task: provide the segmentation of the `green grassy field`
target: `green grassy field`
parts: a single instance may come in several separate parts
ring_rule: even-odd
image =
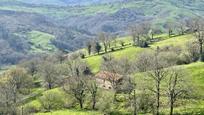
[[[189,34],[186,35],[174,37],[169,38],[159,42],[157,42],[151,45],[151,47],[155,47],[154,48],[158,46],[160,47],[169,46],[179,46],[183,48],[185,47],[186,43],[194,38],[193,35]]]
[[[202,62],[198,62],[187,65],[183,65],[175,66],[181,68],[185,71],[187,72],[187,76],[190,81],[192,82],[192,86],[195,90],[191,93],[199,98],[193,99],[184,99],[180,100],[177,102],[178,106],[176,106],[174,112],[180,114],[192,115],[193,114],[197,115],[198,114],[202,115],[204,112],[204,63]],[[185,45],[188,41],[193,39],[193,37],[190,33],[186,35],[173,37],[170,38],[166,36],[168,35],[159,35],[155,37],[159,37],[160,41],[155,43],[151,44],[149,48],[141,48],[133,46],[129,46],[120,50],[118,50],[114,52],[109,53],[118,58],[126,56],[130,59],[135,59],[135,56],[140,52],[147,50],[154,49],[158,46],[160,47],[169,46],[179,46],[183,48],[185,47]],[[45,113],[41,112],[36,114],[37,115],[100,115],[101,113],[97,111],[90,111],[75,109],[64,109],[60,110],[54,110],[51,112]],[[100,70],[100,66],[102,59],[102,55],[96,55],[94,56],[90,56],[85,59],[89,65],[90,65],[93,72],[96,73]],[[37,98],[26,104],[30,104],[33,105],[40,110],[41,106],[39,101],[38,98]],[[143,77],[144,77],[142,73],[137,73],[139,74],[135,76],[136,81],[139,82],[141,81]],[[168,105],[166,104],[161,110],[162,113],[167,114],[169,113]],[[124,40],[128,45],[131,41],[130,37],[125,37],[118,40]],[[43,96],[46,92],[55,91],[60,91],[58,87],[55,89],[44,92],[39,96]],[[167,103],[167,99],[166,97],[161,97],[163,103]],[[121,111],[125,113],[129,113],[127,112],[129,111],[123,110],[123,108],[118,108],[119,110],[117,111]],[[105,92],[108,93],[112,93],[110,92]],[[122,101],[121,104],[123,104]]]
[[[133,46],[128,47],[121,50],[119,50],[109,53],[112,55],[116,57],[116,58],[127,57],[130,59],[134,59],[135,56],[140,52],[151,49],[155,49],[158,45],[159,47],[170,46],[174,46],[185,47],[185,44],[190,40],[194,37],[193,36],[189,34],[182,36],[173,37],[169,38],[167,36],[169,35],[164,35],[166,34],[157,36],[156,37],[160,38],[161,41],[151,44],[149,48],[141,48]],[[97,55],[95,56],[91,56],[87,58],[86,59],[87,63],[89,64],[91,68],[93,73],[97,73],[100,69],[100,65],[102,60],[102,56],[104,55]],[[125,41],[128,43],[130,43],[131,42],[130,37],[127,37],[128,40]],[[125,39],[124,37],[123,39]]]
[[[199,98],[193,99],[182,100],[183,102],[183,103],[182,106],[179,106],[175,108],[175,113],[181,114],[196,115],[203,115],[204,113],[204,63],[202,62],[198,62],[194,63],[191,63],[193,64],[178,66],[181,67],[187,72],[188,79],[189,79],[191,83],[190,82],[192,90],[193,88],[192,95],[194,95]],[[168,112],[168,109],[165,109],[162,111],[167,112]],[[182,102],[180,101],[179,101],[180,105]]]
[[[98,112],[92,111],[88,111],[74,110],[58,110],[60,111],[56,111],[47,113],[39,113],[35,115],[102,115]]]
[[[49,34],[37,31],[32,31],[27,34],[28,38],[32,45],[31,50],[32,48],[31,52],[37,53],[36,52],[40,53],[45,52],[51,52],[56,51],[56,47],[49,42],[51,42],[50,40],[54,39],[54,36]]]
[[[193,91],[194,95],[198,96],[200,98],[194,99],[178,100],[177,104],[179,104],[179,106],[176,106],[174,110],[175,113],[179,114],[192,115],[192,114],[197,115],[202,115],[204,112],[204,71],[204,63],[202,62],[197,62],[187,65],[177,66],[183,68],[183,70],[188,72],[188,79],[192,79],[191,83],[195,90]],[[102,113],[95,111],[91,111],[76,109],[67,109],[65,110],[56,110],[51,112],[45,113],[38,113],[35,115],[101,115]],[[165,105],[161,110],[162,113],[164,114],[168,114],[169,111],[168,106],[169,105]],[[36,107],[41,108],[41,106],[38,100],[33,100],[31,103],[36,106]],[[141,76],[135,76],[139,83],[142,79],[143,76],[140,72]],[[121,109],[123,108],[117,108],[120,110],[117,110],[125,113],[128,113],[128,111]],[[163,97],[162,96],[161,100],[166,103],[167,102],[167,98]],[[57,89],[53,89],[49,91],[45,91],[47,92],[54,91],[60,91],[58,88]],[[112,93],[110,92],[105,92],[108,93]],[[42,93],[45,94],[45,93],[46,92]],[[140,114],[143,115],[145,114]]]

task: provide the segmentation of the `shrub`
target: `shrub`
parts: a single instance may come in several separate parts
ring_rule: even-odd
[[[75,98],[74,99],[72,95],[68,94],[66,94],[66,99],[63,101],[65,102],[64,107],[67,108],[73,108],[77,106],[77,100]]]
[[[114,51],[116,50],[113,48],[111,48],[112,53]]]
[[[55,110],[63,108],[65,103],[64,101],[65,99],[64,93],[58,89],[53,89],[55,90],[52,90],[45,92],[43,96],[39,99],[42,106],[45,111]]]
[[[146,41],[144,42],[142,47],[147,48],[145,47],[149,47],[148,43]]]
[[[178,54],[174,53],[176,52],[170,51],[166,51],[168,52],[161,52],[160,55],[162,59],[166,60],[168,64],[172,65],[176,65],[180,58],[179,58]]]
[[[24,113],[30,114],[31,113],[35,113],[39,112],[42,108],[41,103],[40,102],[36,100],[37,101],[32,101],[32,102],[25,105],[24,109]]]
[[[150,112],[152,109],[154,102],[154,101],[151,95],[150,95],[143,93],[139,95],[138,101],[139,105],[138,103],[139,109],[138,107],[139,111],[140,111],[144,113]]]
[[[202,53],[201,57],[201,61],[204,62],[204,53]]]
[[[84,59],[85,58],[85,54],[81,54],[81,58]]]
[[[198,44],[197,44],[193,41],[189,41],[189,43],[188,41],[186,45],[187,49],[187,52],[188,56],[191,61],[192,62],[196,62],[199,58],[199,54],[200,56],[199,52],[199,48]]]
[[[177,62],[177,65],[188,64],[191,62],[189,57],[187,55],[183,54],[180,56],[179,57],[179,58]]]
[[[114,106],[113,101],[114,99],[113,98],[114,96],[112,94],[108,93],[103,93],[99,99],[98,101],[97,108],[99,108],[100,111],[104,113],[109,114],[113,112],[114,111],[113,108]],[[107,101],[104,101],[105,100]]]

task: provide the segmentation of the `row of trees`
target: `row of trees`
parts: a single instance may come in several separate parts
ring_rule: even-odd
[[[177,21],[179,22],[167,22],[167,25],[166,23],[165,27],[168,31],[169,38],[170,37],[174,35],[180,35],[189,34],[189,33],[194,35],[195,40],[194,44],[198,44],[199,47],[200,57],[199,59],[202,60],[203,52],[204,34],[204,27],[203,18],[199,17],[194,18],[184,19]],[[137,24],[130,27],[130,31],[133,41],[134,45],[136,45],[140,47],[147,47],[150,42],[154,39],[154,35],[159,33],[161,32],[157,29],[152,27],[152,24],[149,22],[142,22],[144,23]]]
[[[190,33],[194,34],[196,41],[200,46],[200,55],[202,51],[203,50],[201,46],[203,46],[203,27],[204,25],[202,20],[204,19],[198,17],[196,18],[182,19],[177,22],[172,22],[170,21],[165,25],[164,26],[168,32],[167,32],[170,38],[171,37],[175,35],[182,35]],[[154,27],[152,23],[150,22],[142,22],[144,23],[134,24],[136,25],[131,25],[129,30],[131,37],[132,35],[133,45],[135,45],[141,47],[148,47],[148,45],[152,42],[157,41],[157,39],[155,37],[156,34],[160,34],[163,32],[158,29],[159,28]],[[91,55],[92,52],[96,52],[99,54],[103,49],[106,54],[108,51],[109,48],[112,52],[117,46],[117,44],[121,44],[121,47],[125,46],[125,42],[121,40],[118,42],[117,37],[109,34],[107,33],[100,33],[99,35],[98,33],[97,39],[94,39],[88,42],[87,43],[87,50],[89,55]]]
[[[91,40],[86,43],[87,47],[88,55],[91,55],[93,52],[93,55],[96,51],[99,55],[100,53],[100,52],[104,51],[104,53],[108,53],[107,52],[116,50],[119,47],[123,47],[125,46],[125,42],[122,40],[117,40],[117,37],[114,35],[109,34],[111,33],[107,33],[101,32],[103,33],[99,33],[96,38]],[[121,46],[118,46],[119,45]]]

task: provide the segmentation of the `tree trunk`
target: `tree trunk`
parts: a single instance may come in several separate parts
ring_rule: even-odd
[[[8,102],[9,98],[8,94],[6,94],[6,106],[8,109],[9,105],[9,100]]]
[[[51,105],[49,105],[47,111],[50,112],[51,110]]]
[[[107,52],[107,46],[105,44],[104,48],[105,46],[105,52]]]
[[[171,98],[170,107],[170,115],[173,115],[173,112],[174,104]]]
[[[96,102],[96,97],[94,96],[93,98],[92,109],[95,110]]]
[[[137,45],[140,46],[140,42],[139,44],[140,40],[140,37],[138,35],[137,40]]]
[[[16,103],[17,101],[17,92],[14,92],[14,93],[13,97],[14,95],[13,102]]]
[[[79,102],[80,104],[80,108],[83,109],[83,102],[80,98]]]
[[[156,115],[157,115],[161,114],[159,113],[160,105],[160,81],[157,81],[157,102],[156,111]]]
[[[114,92],[114,102],[117,101],[117,92]]]
[[[203,43],[201,41],[200,44],[200,60],[202,60],[202,57],[203,49],[202,46],[203,48]]]
[[[169,37],[171,37],[171,30],[169,30]]]
[[[16,110],[13,110],[12,115],[17,115]]]
[[[136,97],[136,93],[134,89],[134,98],[133,96],[134,100],[134,115],[137,115],[137,103],[136,100],[137,102]]]
[[[24,107],[22,105],[21,110],[21,115],[24,115]]]
[[[92,49],[88,48],[88,54],[91,55],[91,50]]]
[[[154,38],[154,34],[152,34],[152,41]]]
[[[52,89],[52,87],[51,83],[48,83],[48,88],[51,89]]]

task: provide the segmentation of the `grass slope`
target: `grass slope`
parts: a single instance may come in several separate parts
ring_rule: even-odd
[[[102,115],[97,112],[91,111],[87,111],[73,110],[58,110],[60,111],[56,111],[47,113],[39,113],[35,115]]]
[[[192,88],[194,89],[192,94],[199,98],[194,99],[184,100],[185,102],[182,106],[176,107],[175,110],[176,113],[180,113],[190,115],[203,115],[204,113],[204,81],[204,63],[202,62],[196,62],[198,63],[193,63],[188,65],[184,65],[182,66],[184,69],[188,74],[188,76],[192,83]]]
[[[170,46],[179,46],[184,47],[187,41],[191,40],[193,37],[193,36],[189,34],[187,35],[174,37],[168,38],[167,36],[169,35],[160,35],[155,37],[159,37],[161,41],[159,42],[158,42],[151,44],[149,48],[138,48],[140,47],[131,46],[127,48],[121,49],[123,50],[118,50],[114,52],[109,53],[111,54],[117,58],[120,57],[128,57],[130,59],[134,59],[135,56],[140,52],[151,49],[155,49],[158,45],[159,47]],[[87,63],[89,64],[91,68],[93,73],[97,73],[100,69],[101,62],[102,60],[102,56],[104,55],[95,55],[97,56],[93,56],[86,58]],[[128,36],[128,41],[125,41],[129,43],[131,42],[129,37]]]
[[[51,44],[50,41],[50,40],[54,39],[54,36],[49,34],[37,31],[32,31],[27,34],[27,35],[29,39],[31,44],[32,44],[32,46],[31,48],[33,49],[30,51],[35,53],[38,52],[42,53],[40,52],[52,52],[56,50],[56,47]]]
[[[204,73],[204,63],[202,62],[197,62],[187,65],[177,66],[182,68],[189,73],[188,78],[188,79],[192,80],[192,84],[195,90],[193,91],[194,95],[198,96],[200,98],[183,100],[178,100],[177,104],[179,104],[179,106],[176,106],[174,110],[175,114],[195,115],[203,115],[204,113]],[[35,115],[101,115],[102,113],[95,111],[89,111],[74,109],[67,109],[65,110],[56,110],[51,112],[45,113],[38,113]],[[168,114],[169,111],[168,106],[169,105],[165,105],[164,108],[160,109],[163,114]],[[137,75],[135,76],[138,82],[141,82],[141,84],[144,83],[140,81],[145,79],[141,78],[144,77],[141,72],[139,75],[141,74],[141,76],[137,76]],[[40,108],[39,101],[37,100],[35,100],[31,102],[31,103]],[[167,98],[161,97],[162,102],[168,103],[167,102]],[[129,111],[121,109],[124,111],[119,110],[122,108],[118,108],[118,111],[121,111],[123,113],[129,113],[127,112]],[[53,89],[45,92],[55,91],[59,91],[58,87],[57,89]],[[110,92],[105,92],[108,93],[112,93]]]
[[[189,99],[179,100],[177,105],[180,105],[175,107],[175,113],[182,114],[190,115],[193,114],[204,114],[204,67],[204,63],[200,62],[196,62],[198,63],[193,63],[188,65],[184,65],[178,66],[188,73],[188,77],[192,82],[192,86],[195,90],[191,93],[199,98],[193,99]],[[158,46],[161,47],[174,45],[172,46],[178,46],[185,47],[186,42],[187,42],[193,38],[194,37],[190,34],[186,34],[188,35],[178,36],[168,38],[167,35],[159,35],[160,39],[161,41],[151,44],[149,48],[140,48],[132,46],[127,47],[123,49],[115,51],[110,53],[111,54],[117,58],[125,56],[129,57],[129,59],[134,59],[134,56],[138,54],[138,53],[147,50],[154,49]],[[38,113],[35,115],[87,115],[100,115],[101,113],[94,111],[86,111],[75,109],[69,109],[65,110],[56,110],[52,112],[48,113]],[[99,71],[102,58],[103,55],[97,55],[86,58],[86,60],[91,67],[92,71],[95,73]],[[134,77],[137,79],[136,81],[143,83],[141,80],[143,80],[143,76],[144,77],[142,73],[137,73],[139,74]],[[161,109],[162,113],[167,114],[169,113],[168,105],[166,105]],[[37,97],[36,100],[32,100],[30,103],[40,108],[39,101]],[[127,39],[123,38],[120,38],[126,41],[126,43],[130,43],[131,42],[130,37],[127,37]],[[162,98],[161,97],[162,101],[163,102],[167,103],[167,98],[163,97]],[[58,87],[57,89],[49,90],[52,91],[58,90]],[[125,109],[123,112],[127,112]],[[44,93],[41,95],[44,95],[45,91]],[[106,93],[110,93],[112,92],[108,92]]]

